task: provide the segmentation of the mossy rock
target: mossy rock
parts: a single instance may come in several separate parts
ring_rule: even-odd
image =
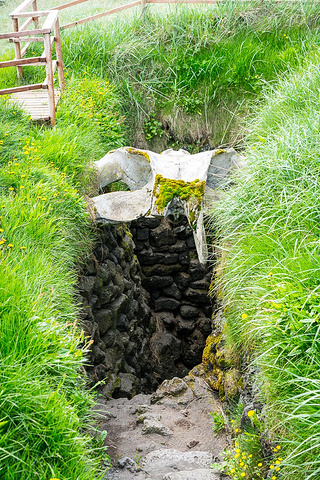
[[[162,212],[174,197],[179,197],[181,200],[186,201],[195,200],[196,204],[195,210],[200,210],[202,198],[205,190],[205,181],[201,181],[197,179],[192,182],[187,182],[180,180],[169,179],[158,174],[155,178],[153,194],[156,199],[156,204],[159,212]],[[194,212],[194,221],[196,217]]]
[[[205,375],[206,381],[211,388],[216,391],[220,391],[219,390],[223,382],[224,377],[223,373],[219,368],[215,367],[211,371],[207,371]]]
[[[203,366],[204,364],[205,369],[212,368],[216,363],[215,356],[217,351],[217,347],[220,343],[222,338],[221,334],[215,335],[217,334],[212,333],[212,334],[208,336],[206,341],[206,345],[203,351],[202,360]]]
[[[227,400],[232,401],[236,400],[239,396],[239,390],[240,372],[236,369],[234,368],[229,370],[224,373],[224,378],[223,385],[225,397]]]
[[[137,155],[142,156],[147,159],[147,160],[150,164],[150,158],[147,152],[130,147],[127,147],[126,150],[129,153],[133,155]]]
[[[233,363],[228,351],[225,347],[220,348],[216,350],[215,361],[218,367],[222,369],[222,370],[226,370],[232,367]]]

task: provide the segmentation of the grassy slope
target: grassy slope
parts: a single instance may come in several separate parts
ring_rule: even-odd
[[[88,254],[93,237],[81,192],[91,190],[94,178],[90,169],[90,162],[99,158],[107,149],[120,146],[122,133],[121,120],[115,111],[116,97],[111,87],[100,80],[84,79],[77,83],[77,98],[81,108],[74,109],[73,87],[71,82],[59,109],[57,126],[53,129],[32,127],[16,107],[7,105],[5,100],[0,103],[0,301],[1,368],[0,373],[0,477],[5,480],[46,479],[56,477],[62,480],[97,478],[99,459],[87,434],[80,433],[88,423],[87,413],[93,398],[87,391],[79,372],[87,346],[78,325],[78,310],[75,298],[76,270],[82,258]]]
[[[137,9],[111,17],[106,21],[94,22],[63,32],[64,64],[74,76],[81,76],[86,71],[107,79],[116,85],[121,97],[122,110],[127,120],[127,128],[130,135],[130,143],[146,147],[145,136],[150,140],[149,146],[157,150],[188,143],[193,145],[193,149],[207,143],[214,145],[239,141],[243,137],[238,125],[248,113],[252,101],[258,98],[266,82],[274,81],[290,67],[298,66],[318,44],[320,7],[317,3],[305,1],[279,4],[273,1],[260,2],[256,0],[245,2],[236,2],[211,7],[149,6],[142,17]],[[44,76],[43,67],[26,67],[25,72],[25,82],[43,81]],[[0,70],[0,86],[13,85],[15,69]],[[76,9],[76,16],[81,17],[95,12],[95,2],[91,10],[82,11],[83,5]],[[40,51],[41,44],[34,44],[29,54],[37,55]],[[73,17],[70,9],[68,20]],[[140,135],[143,128],[145,135]]]
[[[143,16],[130,21],[115,17],[102,29],[94,23],[73,31],[66,31],[63,36],[65,65],[78,75],[85,69],[110,79],[120,91],[124,110],[134,141],[138,141],[143,121],[147,120],[144,132],[157,139],[150,146],[158,149],[165,148],[169,144],[208,142],[214,145],[235,141],[242,137],[237,130],[240,121],[248,112],[250,102],[258,97],[266,82],[274,81],[291,67],[299,65],[318,42],[320,6],[309,2],[284,3],[248,1],[244,3],[234,2],[213,7],[172,7],[163,12],[149,7]]]
[[[275,436],[281,440],[282,455],[285,459],[281,479],[296,480],[316,479],[320,477],[319,394],[320,389],[319,306],[320,261],[319,194],[320,109],[320,76],[319,61],[280,82],[280,86],[266,94],[266,104],[259,110],[251,124],[247,150],[248,169],[242,173],[230,191],[224,194],[222,202],[213,210],[220,229],[223,253],[219,285],[226,303],[228,344],[241,355],[249,354],[261,371],[260,385],[267,403],[267,421]]]

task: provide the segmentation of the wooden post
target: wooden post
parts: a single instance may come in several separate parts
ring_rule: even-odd
[[[15,53],[15,57],[16,59],[20,59],[22,58],[21,51],[21,46],[19,42],[15,43],[14,42]],[[17,17],[12,19],[13,23],[13,28],[14,32],[18,32],[19,30],[19,26]],[[17,75],[19,79],[21,79],[23,75],[23,73],[22,66],[17,66]]]
[[[54,25],[54,33],[56,48],[56,53],[58,64],[57,63],[58,71],[59,83],[60,89],[61,91],[65,89],[65,82],[63,64],[63,60],[61,44],[61,38],[59,21],[59,17],[58,17]]]
[[[33,17],[33,21],[34,21],[35,28],[38,28],[39,26],[39,21],[38,17]],[[32,9],[33,11],[37,11],[37,0],[34,0],[32,4]]]
[[[53,70],[52,59],[51,38],[49,33],[44,34],[44,45],[45,49],[46,67],[46,75],[48,95],[49,113],[51,125],[54,126],[56,117],[55,112],[55,104],[54,85]]]

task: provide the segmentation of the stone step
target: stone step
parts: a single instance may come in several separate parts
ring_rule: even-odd
[[[160,449],[151,452],[146,456],[142,464],[143,469],[152,479],[153,474],[155,478],[161,478],[172,473],[188,470],[193,470],[209,468],[213,460],[211,453],[204,451],[187,451],[183,452],[173,449]]]
[[[206,469],[197,469],[195,470],[181,471],[176,473],[172,473],[166,474],[163,478],[163,480],[220,480],[221,477],[219,472],[216,472],[212,470]]]
[[[191,451],[183,452],[173,449],[159,449],[151,452],[146,456],[141,465],[137,465],[133,459],[126,457],[119,459],[116,466],[117,468],[108,472],[105,479],[112,480],[126,480],[132,478],[136,480],[143,480],[147,479],[154,480],[220,480],[220,473],[213,471],[210,467],[213,460],[211,453],[204,451]]]

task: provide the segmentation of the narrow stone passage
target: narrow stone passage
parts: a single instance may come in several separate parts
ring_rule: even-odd
[[[192,368],[200,363],[206,339],[212,330],[212,305],[208,294],[211,276],[209,268],[199,262],[191,229],[185,217],[175,224],[165,219],[143,217],[131,223],[130,229],[126,224],[103,224],[99,226],[97,245],[79,280],[79,289],[83,306],[82,322],[86,333],[93,341],[87,371],[94,384],[103,381],[102,393],[108,398],[132,397],[138,393],[152,393],[163,380],[187,375]]]
[[[210,389],[204,379],[201,365],[192,370],[186,377],[167,380],[152,394],[139,394],[130,400],[125,398],[106,400],[102,397],[95,409],[99,417],[99,431],[107,431],[108,435],[106,443],[113,462],[113,468],[106,473],[104,480],[127,480],[131,479],[142,480],[220,480],[226,477],[210,468],[211,463],[220,459],[220,454],[228,443],[227,435],[222,433],[216,438],[212,431],[209,412],[222,412],[222,407],[217,394]]]
[[[87,334],[93,341],[90,360],[87,370],[93,385],[99,382],[99,401],[95,409],[97,425],[101,432],[107,432],[106,446],[114,467],[106,473],[105,480],[149,479],[154,480],[221,480],[224,476],[210,467],[212,463],[221,460],[221,454],[229,442],[225,433],[215,436],[212,429],[210,412],[224,412],[218,394],[208,383],[206,362],[201,363],[208,336],[212,333],[212,313],[215,300],[209,297],[211,275],[210,266],[199,261],[192,228],[185,215],[179,215],[164,217],[141,217],[127,224],[110,222],[99,223],[97,245],[80,278],[79,289],[84,307],[82,320]]]

